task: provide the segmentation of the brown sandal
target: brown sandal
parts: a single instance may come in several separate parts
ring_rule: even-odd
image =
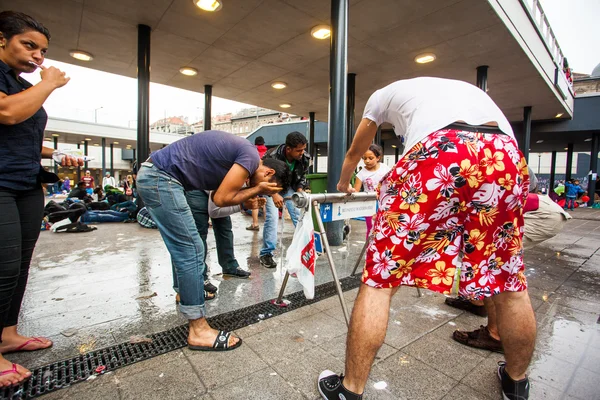
[[[490,336],[490,334],[486,326],[481,325],[479,329],[470,332],[457,330],[453,332],[453,339],[462,344],[471,347],[483,349],[500,353],[504,353],[501,341],[497,340]]]
[[[459,297],[455,298],[447,297],[445,300],[445,304],[458,309],[464,310],[478,316],[487,317],[487,312],[484,306],[479,306],[472,303],[468,300]]]

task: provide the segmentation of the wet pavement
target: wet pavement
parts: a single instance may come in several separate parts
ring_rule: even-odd
[[[9,355],[9,359],[30,368],[129,340],[132,335],[145,335],[166,330],[186,322],[176,313],[169,256],[157,231],[145,229],[136,224],[107,224],[98,224],[98,231],[75,234],[42,232],[36,250],[19,327],[23,334],[49,336],[55,343],[53,349]],[[193,352],[186,349],[174,351],[47,395],[45,399],[299,399],[318,399],[315,378],[322,369],[343,370],[346,328],[337,297],[330,298],[238,330],[245,343],[240,349],[222,354]],[[526,252],[530,292],[538,324],[537,347],[530,370],[532,399],[600,399],[600,211],[582,208],[573,212],[574,218],[558,236]],[[494,367],[502,355],[465,347],[450,339],[453,329],[475,329],[486,320],[445,306],[443,296],[424,291],[420,299],[413,288],[404,288],[393,298],[388,334],[372,370],[366,398],[384,399],[501,399]],[[281,270],[267,270],[257,263],[263,234],[244,230],[252,219],[238,214],[234,216],[236,256],[242,267],[252,271],[252,279],[222,279],[213,240],[209,231],[208,260],[212,282],[220,288],[217,299],[207,303],[208,315],[214,315],[240,308],[276,297],[282,280]],[[364,244],[364,223],[354,220],[349,242],[333,250],[340,277],[348,276]],[[316,273],[316,284],[332,281],[325,257],[320,257]],[[286,220],[285,247],[291,239],[292,225]],[[291,278],[286,294],[300,290],[298,283]],[[354,300],[356,290],[344,293],[350,308]]]

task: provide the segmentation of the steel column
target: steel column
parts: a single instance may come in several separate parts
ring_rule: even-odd
[[[356,73],[349,73],[347,76],[347,126],[346,151],[349,149],[353,139],[354,134],[355,116],[355,91]]]
[[[557,151],[552,151],[551,163],[550,170],[550,178],[549,182],[548,195],[554,189],[556,169],[557,153]]]
[[[149,26],[140,24],[138,28],[137,79],[138,77],[138,102],[137,125],[137,154],[138,168],[149,156],[150,151],[149,142],[149,97],[150,71],[151,29]]]
[[[337,183],[341,174],[341,170],[344,159],[346,146],[347,124],[347,51],[348,25],[348,0],[331,0],[331,19],[332,31],[330,41],[330,80],[328,150],[328,179],[327,188],[329,193],[337,193]],[[328,240],[333,246],[341,245],[343,241],[343,221],[328,222],[327,235]]]
[[[591,145],[590,160],[590,170],[592,174],[588,179],[588,196],[591,198],[588,202],[588,206],[592,206],[594,203],[594,195],[596,190],[596,186],[598,179],[596,175],[596,179],[593,179],[595,175],[593,175],[598,173],[598,154],[600,150],[600,133],[594,133],[592,139]]]
[[[521,139],[519,142],[519,146],[522,153],[524,157],[527,162],[529,161],[529,153],[531,133],[531,119],[532,107],[528,106],[524,108],[524,114],[522,133]]]
[[[84,155],[87,156],[88,156],[88,143],[90,143],[86,140],[84,143]],[[88,167],[88,162],[85,162],[84,165],[84,167],[87,171]]]
[[[567,149],[566,171],[565,174],[565,182],[571,179],[572,173],[573,154],[574,150],[574,145],[573,143],[569,143]]]
[[[376,134],[374,141],[374,143],[379,145],[382,146],[382,137],[381,139],[382,134],[381,130],[381,126],[380,125],[377,129]]]
[[[114,145],[112,142],[110,145],[110,173],[113,178],[114,178]]]
[[[104,138],[101,139],[102,155],[102,159],[101,157],[102,165],[102,178],[104,178],[106,173],[106,139]]]
[[[77,181],[74,186],[81,180],[81,168],[78,164],[76,172],[77,176]],[[81,144],[79,142],[77,145],[77,149],[79,149],[81,148]]]
[[[487,83],[488,79],[487,74],[488,70],[488,66],[484,65],[483,66],[479,66],[476,68],[477,72],[477,77],[476,86],[478,87],[485,92],[487,92]]]
[[[56,151],[58,148],[58,137],[54,136],[53,139],[53,147]],[[57,174],[58,174],[58,164],[57,164],[53,161],[52,161],[54,173]]]
[[[205,131],[211,130],[211,123],[212,113],[211,109],[212,105],[212,85],[205,85],[204,88],[205,100],[204,117],[203,126]]]
[[[308,151],[312,160],[312,164],[310,168],[311,174],[316,172],[316,154],[315,137],[315,112],[309,112],[309,142]]]

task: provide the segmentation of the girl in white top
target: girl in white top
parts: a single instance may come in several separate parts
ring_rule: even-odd
[[[354,188],[356,191],[360,191],[362,185],[365,192],[375,192],[381,180],[390,170],[390,169],[387,165],[380,162],[383,154],[383,149],[378,145],[372,143],[362,157],[365,166],[357,173]],[[372,227],[372,217],[369,216],[365,218],[367,229],[367,239],[369,235]]]

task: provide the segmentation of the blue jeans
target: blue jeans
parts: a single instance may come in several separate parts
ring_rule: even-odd
[[[273,255],[277,245],[277,241],[279,213],[271,197],[269,196],[266,203],[266,217],[263,230],[263,247],[260,252],[260,257],[268,254]],[[299,215],[298,211],[291,200],[284,201],[292,220],[294,227],[297,223],[298,215]],[[279,193],[283,198],[291,196],[295,191],[291,188],[286,191]]]
[[[205,317],[204,292],[204,282],[203,275],[205,270],[204,257],[205,249],[195,224],[192,212],[186,200],[184,188],[177,180],[148,162],[143,162],[137,177],[137,190],[159,230],[169,252],[176,273],[180,297],[180,304],[179,309],[185,318],[193,320]]]
[[[111,210],[116,211],[120,210],[124,208],[126,209],[130,212],[135,212],[137,208],[135,202],[131,201],[125,201],[125,202],[113,204],[110,208]]]
[[[575,206],[576,197],[568,196],[566,196],[565,210],[566,208],[573,210]]]
[[[84,223],[105,222],[121,222],[125,221],[129,219],[129,213],[125,212],[121,212],[108,210],[102,210],[98,211],[86,211],[86,213],[81,216],[80,221]]]

